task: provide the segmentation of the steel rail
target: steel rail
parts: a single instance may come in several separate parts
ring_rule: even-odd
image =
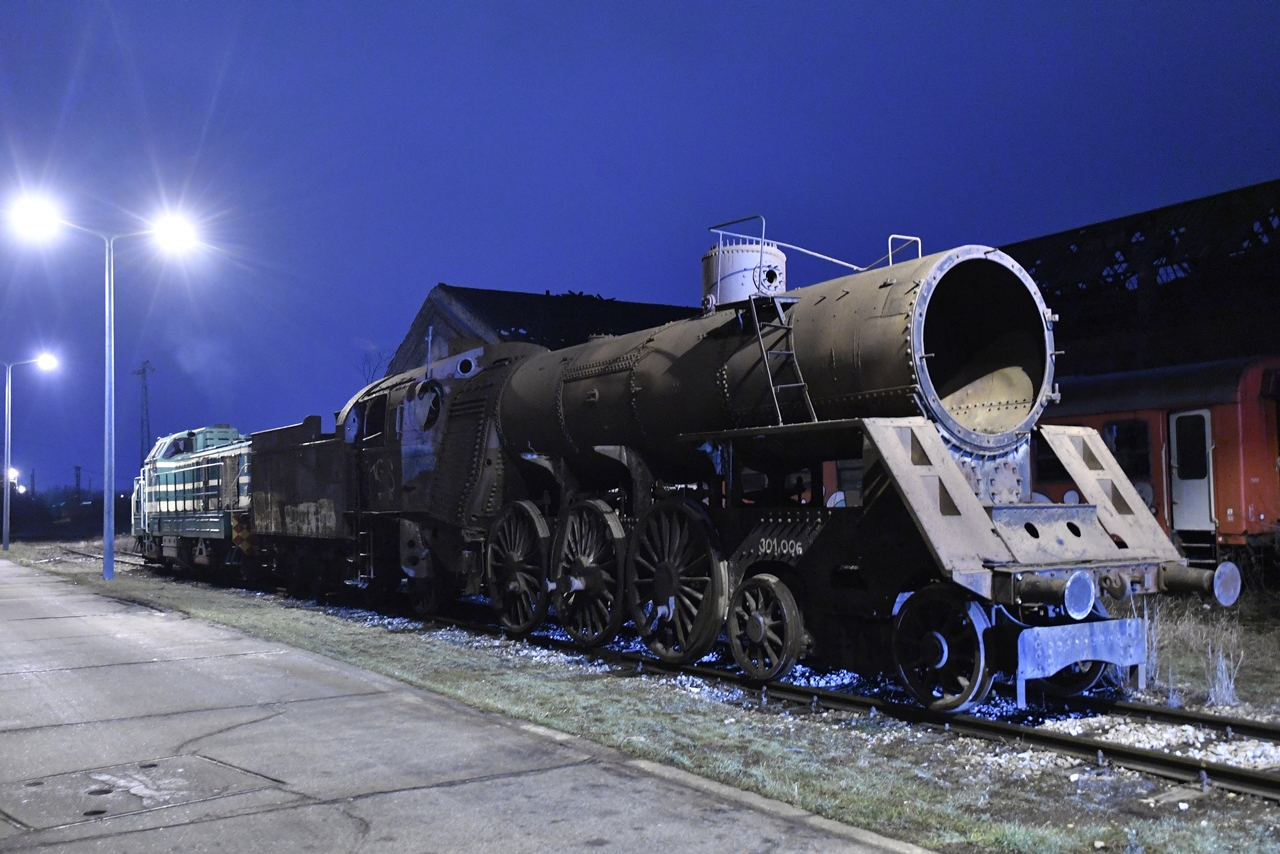
[[[1241,736],[1280,742],[1280,724],[1217,714],[1203,714],[1184,709],[1118,700],[1112,700],[1076,697],[1061,701],[1068,711],[1086,711],[1094,713],[1117,713],[1130,718],[1145,718],[1150,721],[1180,725],[1204,726],[1222,732],[1230,737]]]
[[[104,557],[102,554],[94,554],[73,549],[65,546],[59,545],[60,550],[68,553],[103,561]],[[116,557],[114,561],[130,565],[143,567],[154,566],[141,560],[136,560],[125,558]]]
[[[625,663],[635,666],[638,672],[650,671],[674,675],[685,675],[734,684],[761,697],[766,706],[770,699],[836,711],[872,711],[908,723],[925,724],[989,740],[1038,747],[1094,761],[1101,766],[1114,765],[1184,783],[1192,783],[1280,801],[1280,774],[1167,753],[1160,751],[968,715],[933,712],[923,707],[855,694],[777,682],[759,684],[727,670],[696,664],[670,664],[641,653],[602,649],[584,649],[568,641],[533,635],[522,639],[535,645],[596,659],[604,663]],[[1124,711],[1128,716],[1165,714],[1169,722],[1230,726],[1234,733],[1280,742],[1280,728],[1265,723],[1197,715],[1191,712],[1123,702],[1099,703],[1098,708]],[[458,628],[505,636],[504,631],[458,619],[431,617],[423,622],[443,622]]]

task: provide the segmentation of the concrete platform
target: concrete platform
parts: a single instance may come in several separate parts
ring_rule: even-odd
[[[89,593],[63,579],[0,560],[0,851],[125,851],[330,852],[537,852],[561,850],[720,852],[919,852],[923,849],[813,816],[801,810],[613,751],[577,738],[480,711],[345,664],[176,614],[163,613]]]

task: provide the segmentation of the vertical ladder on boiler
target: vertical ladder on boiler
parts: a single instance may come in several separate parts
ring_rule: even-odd
[[[774,296],[770,297],[753,297],[749,300],[752,320],[755,328],[767,379],[770,385],[772,402],[778,426],[786,423],[778,393],[798,393],[807,415],[806,421],[817,422],[816,414],[798,361],[795,354],[794,329],[787,311],[798,299]],[[780,345],[772,349],[765,343],[764,334],[765,329],[783,333]],[[761,321],[757,302],[769,306],[773,311],[777,320]],[[779,377],[789,367],[793,377],[793,382],[778,382]],[[773,357],[782,357],[776,369],[771,361]]]

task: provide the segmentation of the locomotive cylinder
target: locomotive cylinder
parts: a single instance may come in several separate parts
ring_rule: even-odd
[[[703,316],[535,356],[515,367],[501,399],[501,429],[507,448],[563,457],[580,471],[604,464],[595,446],[624,445],[637,449],[653,467],[678,471],[688,465],[689,452],[673,438],[685,434],[778,424],[775,395],[785,422],[809,420],[802,396],[807,391],[818,420],[925,414],[939,423],[947,440],[972,454],[997,454],[1016,445],[1033,426],[1053,387],[1052,319],[1033,280],[1015,261],[997,250],[980,246],[963,247],[789,291],[786,304],[760,299],[728,305]]]

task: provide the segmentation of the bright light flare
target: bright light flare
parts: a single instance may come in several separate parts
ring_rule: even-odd
[[[16,491],[20,494],[25,494],[27,490],[26,486],[21,485],[17,485]]]
[[[195,227],[187,218],[178,214],[167,214],[152,223],[151,233],[156,242],[163,251],[172,254],[178,254],[189,251],[197,246],[199,242]]]
[[[48,353],[43,353],[38,356],[36,360],[36,364],[39,369],[44,371],[48,371],[56,369],[59,363],[57,357]]]
[[[9,210],[9,224],[14,233],[22,240],[35,243],[47,242],[56,234],[62,223],[60,212],[50,199],[34,196],[23,196],[14,201]]]
[[[10,468],[8,473],[10,482],[17,482],[20,473],[14,468]]]

